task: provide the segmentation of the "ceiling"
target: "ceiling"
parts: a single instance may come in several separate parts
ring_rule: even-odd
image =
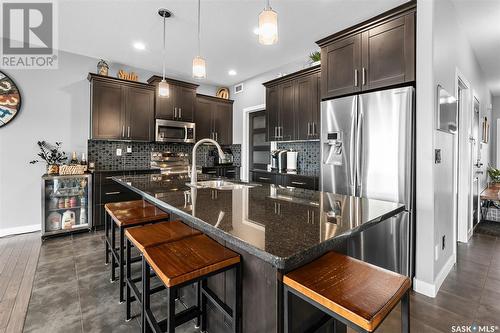
[[[201,0],[202,27],[201,42],[201,53],[207,62],[207,76],[206,83],[220,85],[231,85],[272,69],[304,58],[316,48],[315,41],[405,2],[404,0],[271,0],[271,5],[279,16],[279,43],[270,47],[260,45],[253,31],[257,24],[258,15],[265,5],[265,0]],[[168,0],[164,1],[130,0],[59,0],[59,46],[61,50],[108,60],[160,73],[162,69],[162,18],[156,13],[160,7],[168,8],[175,15],[167,21],[167,72],[179,77],[190,78],[192,58],[196,55],[196,28],[197,0]],[[143,42],[147,49],[138,52],[132,45],[138,41]],[[230,68],[238,71],[236,76],[227,75]]]
[[[500,0],[453,0],[456,9],[459,21],[467,36],[485,76],[486,83],[493,95],[500,95],[500,23]]]

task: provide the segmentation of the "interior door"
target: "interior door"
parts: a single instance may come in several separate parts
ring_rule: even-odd
[[[321,107],[321,179],[321,191],[330,192],[347,195],[355,195],[355,130],[357,118],[358,106],[358,96],[350,96],[322,102]]]
[[[153,141],[154,113],[154,91],[152,90],[133,87],[126,87],[126,93],[127,125],[125,131],[125,135],[127,139],[141,141]]]
[[[123,100],[124,100],[124,90],[121,84],[102,82],[95,80],[92,84],[92,139],[123,139],[125,135],[125,124],[126,120]]]
[[[412,133],[411,120],[413,87],[406,87],[363,94],[359,96],[358,129],[356,139],[358,151],[357,156],[356,176],[357,180],[357,195],[361,197],[398,202],[406,204],[408,209],[411,202],[411,155]]]

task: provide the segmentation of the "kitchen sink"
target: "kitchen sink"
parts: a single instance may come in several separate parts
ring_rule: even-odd
[[[190,187],[203,188],[211,188],[221,190],[232,190],[236,189],[249,188],[259,186],[259,184],[239,182],[237,181],[229,181],[221,179],[215,179],[217,180],[198,181],[196,185],[192,185],[190,182],[185,184]]]

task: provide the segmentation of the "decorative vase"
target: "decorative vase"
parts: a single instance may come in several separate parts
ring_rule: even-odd
[[[97,66],[97,70],[99,75],[108,76],[109,65],[102,59],[98,62]]]
[[[53,165],[48,165],[47,168],[47,174],[51,175],[55,175],[59,173],[59,166],[55,164],[51,164]]]

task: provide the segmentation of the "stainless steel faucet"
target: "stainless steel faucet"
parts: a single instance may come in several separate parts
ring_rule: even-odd
[[[209,143],[215,145],[218,150],[219,156],[222,157],[225,155],[220,145],[214,140],[207,138],[199,140],[195,145],[194,145],[192,153],[192,159],[191,176],[191,180],[190,184],[194,186],[196,186],[197,182],[197,178],[196,159],[196,151],[199,145],[206,143]]]

